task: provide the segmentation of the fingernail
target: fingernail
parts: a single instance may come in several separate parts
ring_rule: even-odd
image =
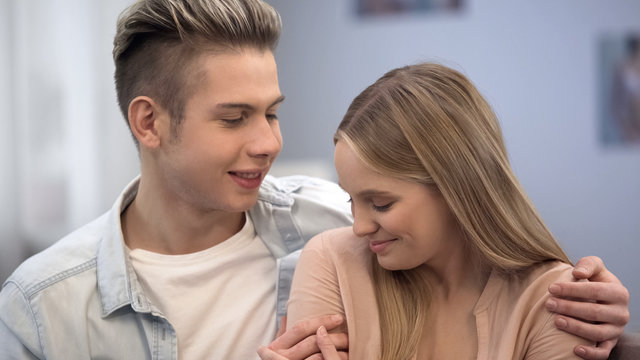
[[[556,295],[554,294],[559,294],[561,289],[559,285],[555,284],[551,284],[548,289],[550,293]]]
[[[545,304],[547,309],[550,311],[555,311],[557,307],[557,303],[555,300],[551,299],[549,299]]]
[[[586,355],[586,351],[583,347],[579,347],[575,350],[576,354],[576,355],[581,356],[581,357]]]
[[[342,320],[342,317],[339,315],[335,314],[331,316],[331,320],[337,322]]]
[[[563,318],[557,318],[555,322],[556,326],[561,329],[563,329],[567,327],[567,321]]]
[[[323,336],[327,335],[327,332],[325,327],[324,326],[320,326],[318,329],[317,334],[321,336]]]
[[[583,273],[581,274],[587,274],[588,272],[588,271],[585,267],[579,266],[581,267],[577,267],[573,270]],[[583,350],[584,352],[584,349]]]

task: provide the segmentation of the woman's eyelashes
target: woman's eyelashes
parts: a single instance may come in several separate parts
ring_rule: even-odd
[[[375,211],[382,212],[388,211],[391,207],[393,204],[393,202],[389,202],[383,205],[378,205],[374,202],[372,202],[372,207],[373,207]]]
[[[379,204],[384,202],[377,202],[373,200],[369,200],[370,203],[372,207],[375,211],[382,212],[388,211],[392,206],[393,205],[393,201],[388,202],[383,204],[384,205],[379,205]],[[346,201],[349,203],[353,206],[353,201],[351,197]]]

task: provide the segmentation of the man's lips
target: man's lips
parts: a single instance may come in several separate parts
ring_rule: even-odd
[[[260,178],[262,174],[262,172],[238,172],[233,171],[229,172],[231,175],[239,177],[245,179],[251,179]]]
[[[249,189],[254,189],[260,186],[263,176],[264,171],[231,171],[227,173],[229,173],[234,181],[239,185],[244,188]]]

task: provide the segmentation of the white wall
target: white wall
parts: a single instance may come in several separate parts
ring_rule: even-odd
[[[116,105],[113,81],[113,64],[111,52],[117,14],[131,1],[88,2],[83,0],[24,0],[18,1],[0,0],[0,140],[0,165],[2,169],[0,180],[0,199],[3,205],[0,211],[0,282],[4,280],[26,254],[43,249],[68,232],[98,216],[110,207],[123,187],[138,171],[138,157],[124,121]]]
[[[332,159],[332,135],[351,99],[386,71],[396,67],[425,60],[439,61],[462,70],[474,81],[494,107],[501,121],[514,169],[549,226],[573,260],[592,254],[599,255],[630,290],[632,320],[628,328],[640,330],[640,267],[637,259],[640,252],[640,148],[601,148],[598,136],[598,42],[603,34],[640,30],[640,3],[636,0],[616,0],[470,1],[461,14],[421,14],[363,19],[355,14],[353,1],[336,0],[310,1],[270,0],[283,16],[284,32],[277,54],[282,92],[288,97],[281,108],[280,115],[285,142],[282,158]]]
[[[23,247],[17,236],[15,226],[17,220],[16,213],[16,199],[15,194],[16,184],[14,174],[16,170],[14,137],[15,131],[15,121],[13,121],[12,104],[11,74],[12,64],[11,55],[12,19],[9,11],[0,11],[0,48],[4,50],[0,52],[0,99],[0,170],[0,204],[3,204],[0,211],[0,281],[4,281],[4,277],[22,260]],[[12,0],[0,0],[0,9],[8,9]]]

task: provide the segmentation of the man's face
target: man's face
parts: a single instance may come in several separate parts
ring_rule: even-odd
[[[276,65],[273,55],[269,50],[264,52],[253,49],[243,49],[242,51],[203,55],[199,61],[200,71],[195,72],[201,78],[185,104],[184,116],[177,138],[172,138],[169,131],[162,131],[161,146],[155,154],[158,174],[169,196],[200,211],[220,210],[234,212],[248,210],[256,203],[259,186],[282,147],[282,139],[276,114],[279,106],[283,99],[279,88]],[[169,120],[165,122],[167,130]]]

